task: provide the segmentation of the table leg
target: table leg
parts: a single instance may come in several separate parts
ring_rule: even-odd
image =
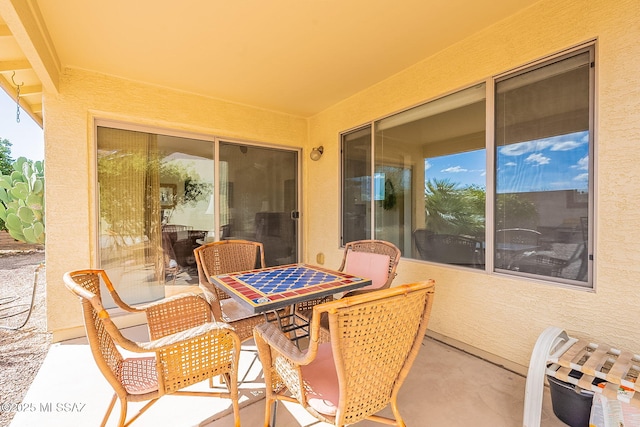
[[[275,427],[276,425],[276,419],[277,413],[278,401],[279,400],[275,399],[272,405],[270,427]]]
[[[289,312],[282,316],[278,311],[274,311],[275,317],[274,319],[270,320],[265,312],[265,319],[270,322],[276,321],[280,330],[284,333],[288,334],[291,341],[294,341],[297,347],[300,348],[299,344],[299,340],[309,336],[309,324],[306,319],[301,317],[296,314],[296,309],[295,304],[289,307]],[[299,335],[300,330],[303,332]]]

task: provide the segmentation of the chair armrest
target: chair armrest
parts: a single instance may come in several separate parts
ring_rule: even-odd
[[[264,377],[267,389],[267,393],[272,392],[277,393],[286,387],[296,399],[304,399],[304,387],[300,365],[291,359],[300,361],[304,359],[304,355],[280,330],[275,324],[269,323],[265,323],[254,327],[254,338],[258,351],[260,360],[263,366]]]
[[[203,297],[195,294],[181,294],[145,305],[145,311],[151,340],[153,340],[201,325],[211,321],[211,310],[209,305]]]
[[[200,339],[200,337],[207,335],[232,335],[237,337],[237,335],[231,326],[225,323],[219,322],[209,322],[202,325],[149,341],[143,342],[139,342],[133,341],[122,335],[115,325],[109,320],[104,324],[109,333],[117,344],[124,349],[136,353],[142,353],[157,352],[181,345],[186,342]],[[238,339],[238,352],[240,347]]]
[[[211,283],[207,282],[206,283],[200,282],[199,287],[201,290],[204,297],[210,306],[213,316],[216,321],[219,321],[223,319],[222,310],[220,304],[220,300]]]
[[[303,352],[273,323],[265,323],[254,327],[254,335],[260,339],[266,344],[278,353],[288,359],[293,363],[297,365],[306,365],[313,361],[317,352],[317,344],[310,343],[309,348]]]
[[[232,327],[225,323],[219,322],[210,322],[205,324],[169,335],[147,342],[136,342],[137,346],[140,352],[156,352],[178,346],[199,339],[204,336],[209,335],[226,335],[231,334],[236,335]]]

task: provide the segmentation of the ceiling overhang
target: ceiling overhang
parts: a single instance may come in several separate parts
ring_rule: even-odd
[[[65,68],[74,68],[301,117],[310,117],[372,86],[530,6],[539,0],[402,0],[301,1],[297,0],[187,1],[180,3],[149,0],[0,0],[0,86],[15,100],[19,97],[20,106],[42,126],[42,93],[57,93],[60,76]]]

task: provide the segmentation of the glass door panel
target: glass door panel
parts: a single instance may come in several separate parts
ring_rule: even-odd
[[[371,199],[372,193],[371,180],[371,126],[342,134],[342,177],[343,181],[342,198],[342,222],[341,245],[358,240],[371,239]]]
[[[219,209],[220,239],[244,239],[262,242],[265,249],[265,259],[267,266],[281,265],[298,262],[298,151],[254,146],[228,142],[220,142],[219,149],[220,164],[219,169],[220,194]]]
[[[189,285],[198,286],[198,275],[193,250],[209,239],[213,241],[215,219],[214,214],[214,142],[158,135],[159,155],[160,210],[162,237],[162,251],[166,271],[163,276],[166,284]]]
[[[165,285],[198,285],[198,279],[193,250],[214,227],[213,194],[214,175],[213,142],[98,126],[97,130],[99,203],[99,265],[106,270],[124,301],[134,304],[156,300],[165,297]],[[112,302],[106,306],[114,307]]]

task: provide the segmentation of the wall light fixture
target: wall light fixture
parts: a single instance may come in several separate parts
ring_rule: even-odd
[[[320,147],[314,147],[310,153],[310,156],[311,160],[316,161],[320,159],[322,155],[324,150],[323,146],[318,146]]]

